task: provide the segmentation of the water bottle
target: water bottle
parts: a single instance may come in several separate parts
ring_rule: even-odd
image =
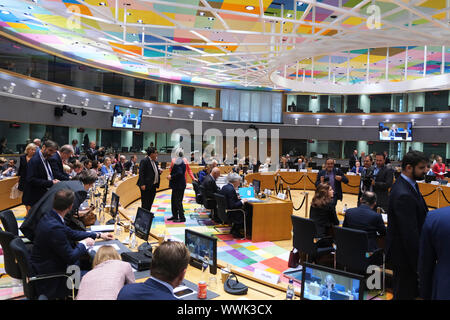
[[[132,249],[136,248],[137,243],[136,240],[136,236],[132,226],[130,226],[130,249]]]
[[[289,279],[289,282],[286,293],[286,300],[293,300],[295,295],[294,288],[293,279]]]
[[[344,215],[346,213],[347,209],[347,204],[344,204],[343,211]]]

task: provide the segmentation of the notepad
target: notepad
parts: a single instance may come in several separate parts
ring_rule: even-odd
[[[388,217],[387,214],[382,214],[383,221],[386,223],[388,221]]]
[[[92,232],[110,232],[114,231],[114,226],[113,224],[111,225],[92,225],[91,228],[90,228]]]

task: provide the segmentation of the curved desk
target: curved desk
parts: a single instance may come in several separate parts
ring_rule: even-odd
[[[0,211],[1,211],[20,205],[22,202],[22,196],[17,199],[11,199],[10,196],[11,190],[14,185],[19,181],[19,177],[11,177],[9,178],[5,178],[1,180],[0,181]]]

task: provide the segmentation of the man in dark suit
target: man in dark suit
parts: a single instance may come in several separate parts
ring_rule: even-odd
[[[297,170],[299,171],[305,169],[306,169],[306,163],[304,163],[302,158],[298,158],[297,162],[298,168]]]
[[[41,198],[47,191],[51,187],[60,181],[54,177],[49,160],[58,149],[58,145],[54,142],[48,139],[43,145],[41,149],[35,153],[28,163],[27,169],[26,182],[24,188],[22,201],[24,205],[32,206],[41,199]]]
[[[404,157],[402,161],[402,173],[396,181],[391,190],[389,198],[388,213],[388,223],[386,241],[386,250],[387,260],[391,263],[393,270],[393,283],[394,299],[405,299],[410,300],[418,297],[418,276],[417,271],[420,235],[428,210],[427,206],[420,192],[416,181],[424,179],[428,159],[422,152],[416,151],[410,151]]]
[[[86,154],[87,158],[91,160],[91,161],[98,160],[98,150],[96,150],[96,143],[95,141],[91,141],[89,145],[89,147],[86,151]]]
[[[420,295],[423,299],[442,300],[450,300],[450,207],[446,207],[429,212],[423,226],[420,241],[418,265]]]
[[[74,199],[74,193],[70,190],[64,189],[59,191],[55,195],[53,205],[53,209],[46,214],[39,222],[36,229],[36,236],[33,243],[33,247],[31,255],[31,263],[37,274],[65,273],[69,265],[78,265],[80,257],[88,252],[88,249],[94,245],[94,239],[99,238],[106,240],[113,240],[113,234],[103,234],[91,232],[75,231],[64,225],[64,216],[71,210]],[[66,283],[67,278],[63,277],[61,278],[41,280],[36,282],[36,287],[38,295],[44,294],[49,299],[61,298],[62,299],[66,297],[68,291]],[[72,247],[72,241],[80,241],[75,247]]]
[[[355,149],[353,153],[350,157],[349,162],[349,168],[352,169],[355,165],[357,160],[358,161],[359,161],[358,156],[358,151],[356,150]]]
[[[325,170],[322,170],[318,173],[317,178],[315,183],[316,187],[321,183],[328,183],[333,189],[334,193],[333,197],[332,206],[335,207],[338,200],[342,200],[343,198],[341,182],[348,184],[348,178],[344,175],[340,169],[334,167],[335,161],[331,158],[326,159],[326,165]]]
[[[218,167],[214,167],[211,171],[210,174],[205,176],[202,183],[203,188],[205,195],[201,195],[207,200],[207,203],[204,203],[205,207],[205,208],[213,210],[212,211],[212,216],[213,220],[217,220],[215,207],[216,208],[217,204],[214,197],[214,193],[215,193],[219,192],[220,188],[217,186],[216,181],[220,176],[220,170]]]
[[[175,300],[179,299],[173,294],[173,289],[177,287],[182,283],[186,273],[190,258],[190,254],[184,243],[176,241],[167,241],[159,245],[154,252],[151,264],[151,277],[143,283],[137,283],[125,285],[118,294],[117,300]]]
[[[132,173],[133,168],[136,164],[137,158],[135,155],[133,155],[129,158],[131,159],[125,163],[124,166],[124,167],[126,171],[131,171]]]
[[[64,171],[63,166],[70,158],[73,155],[74,151],[72,146],[70,145],[65,145],[60,148],[60,150],[55,153],[49,160],[54,177],[60,181],[69,180],[69,175]]]
[[[147,150],[147,156],[140,163],[139,177],[137,183],[140,189],[142,206],[145,209],[151,211],[152,205],[156,194],[156,190],[160,184],[160,171],[158,168],[157,153],[156,149],[150,147]]]
[[[121,174],[125,169],[126,157],[123,155],[122,154],[119,158],[119,160],[115,165],[114,170],[119,174]]]
[[[78,146],[78,141],[77,139],[73,139],[72,141],[72,145],[74,152],[72,156],[71,157],[70,161],[73,161],[79,159],[81,152],[80,148]]]
[[[391,189],[393,182],[393,170],[385,165],[385,158],[384,154],[376,154],[376,165],[374,169],[374,175],[375,179],[372,179],[372,184],[373,190],[377,196],[377,206],[382,208],[386,212],[388,208],[389,187]]]
[[[175,222],[185,222],[184,210],[182,200],[183,202],[184,193],[186,186],[186,165],[183,158],[183,151],[177,151],[178,156],[179,157],[172,161],[173,165],[169,177],[168,175],[169,182],[169,186],[172,190],[171,201],[172,217],[167,220],[172,220]]]
[[[64,218],[66,225],[73,229],[85,231],[84,224],[73,216],[77,213],[81,216],[89,212],[90,207],[80,211],[80,207],[87,197],[87,192],[93,185],[97,179],[97,175],[94,169],[81,172],[80,175],[79,180],[69,181],[63,181],[51,187],[39,201],[34,205],[25,218],[25,219],[20,228],[22,232],[28,239],[33,240],[35,236],[35,230],[39,222],[45,214],[46,214],[52,209],[54,197],[57,192],[64,189],[72,190],[74,193],[74,200],[72,208],[65,216]]]
[[[241,209],[245,210],[245,204],[247,203],[247,199],[240,199],[236,191],[240,184],[241,179],[239,175],[235,173],[230,173],[227,178],[228,184],[223,186],[220,192],[225,198],[227,205],[227,209],[231,210],[236,209]],[[231,234],[236,238],[241,238],[244,236],[239,232],[243,228],[244,222],[244,217],[241,211],[230,211],[230,218],[232,225]],[[251,218],[248,211],[246,213],[247,220],[248,230],[252,230],[250,228]]]
[[[386,228],[384,224],[382,216],[374,211],[377,199],[375,193],[367,191],[368,192],[363,193],[360,200],[360,205],[356,208],[348,209],[345,215],[343,227],[361,230],[368,232],[369,244],[368,248],[371,253],[377,249],[377,244],[376,239],[378,235],[383,236],[386,234]]]

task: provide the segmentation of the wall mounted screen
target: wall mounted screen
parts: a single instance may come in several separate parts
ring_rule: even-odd
[[[412,122],[397,122],[393,123],[381,122],[379,124],[379,137],[380,141],[412,141]]]
[[[142,109],[133,108],[116,105],[114,108],[113,120],[112,127],[116,128],[120,128],[131,129],[139,130],[141,126],[142,116]]]

